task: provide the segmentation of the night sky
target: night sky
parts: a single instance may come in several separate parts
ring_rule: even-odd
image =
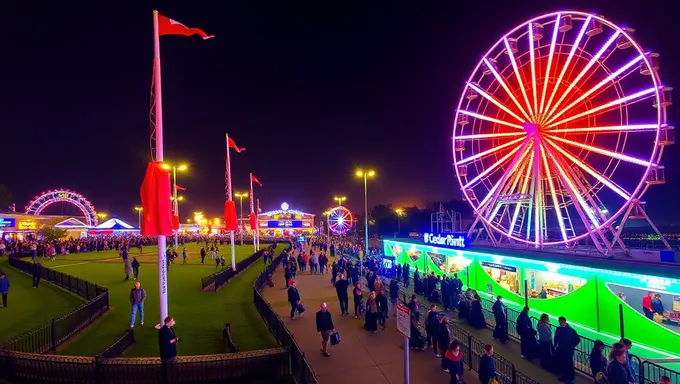
[[[225,132],[247,151],[232,155],[233,183],[235,191],[248,191],[248,172],[253,172],[265,186],[256,190],[264,210],[277,209],[284,200],[293,208],[318,214],[333,203],[333,195],[346,195],[351,209],[363,209],[363,184],[354,177],[355,166],[373,167],[379,176],[369,184],[369,203],[417,204],[424,200],[450,200],[460,197],[452,166],[451,143],[452,119],[462,86],[479,58],[504,32],[529,18],[558,9],[592,10],[618,23],[635,27],[642,46],[661,54],[661,79],[668,85],[680,86],[677,5],[653,1],[440,1],[277,2],[273,1],[139,2],[134,7],[95,1],[72,7],[59,2],[40,5],[14,0],[4,6],[0,117],[3,165],[0,181],[12,190],[18,208],[22,209],[34,195],[51,188],[68,188],[86,195],[99,210],[135,221],[134,205],[139,205],[139,189],[149,155],[149,101],[152,70],[152,10],[217,36],[210,40],[177,36],[161,36],[161,47],[166,160],[189,163],[191,171],[180,176],[179,184],[187,188],[180,214],[202,209],[209,216],[220,216],[224,195]],[[680,185],[680,156],[676,145],[664,155],[668,184],[653,188],[646,197],[649,212],[658,222],[674,221],[680,206],[675,192]]]

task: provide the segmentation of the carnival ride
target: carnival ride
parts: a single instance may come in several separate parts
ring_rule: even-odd
[[[76,207],[82,214],[86,224],[90,227],[95,227],[98,223],[98,218],[97,213],[93,205],[81,194],[65,189],[55,189],[43,193],[31,200],[25,208],[25,213],[33,215],[41,215],[45,209],[54,204],[59,203],[67,203]]]
[[[650,186],[666,182],[661,158],[666,145],[674,144],[674,127],[667,125],[667,107],[671,105],[671,88],[664,85],[659,76],[659,54],[645,51],[634,38],[634,29],[621,27],[602,17],[582,12],[565,11],[542,15],[521,24],[503,36],[486,52],[473,71],[463,90],[456,112],[453,133],[453,155],[457,178],[464,196],[475,212],[475,220],[469,234],[485,232],[493,244],[521,242],[533,247],[562,246],[573,247],[582,241],[594,245],[602,254],[611,254],[617,245],[627,251],[619,235],[628,219],[646,219],[670,250],[669,245],[645,212],[642,198]]]
[[[354,219],[350,211],[346,207],[342,206],[338,206],[330,210],[328,217],[328,226],[331,232],[335,235],[344,235],[348,233],[351,229],[354,223]]]

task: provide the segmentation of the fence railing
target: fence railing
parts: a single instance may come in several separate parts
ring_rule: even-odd
[[[290,352],[290,366],[292,375],[298,384],[314,384],[318,383],[316,375],[306,359],[305,355],[295,340],[294,335],[289,332],[279,315],[274,310],[271,306],[262,296],[260,292],[267,282],[268,276],[273,273],[282,261],[281,255],[279,255],[265,268],[256,281],[254,285],[254,304],[268,328],[279,344]],[[292,248],[292,244],[288,248]]]
[[[660,378],[664,376],[671,378],[671,383],[680,384],[680,372],[671,369],[645,360],[636,355],[632,354],[630,356],[631,364],[635,372],[638,383],[645,384],[658,383]],[[590,355],[596,341],[580,334],[581,341],[575,349],[574,358],[574,366],[576,370],[592,378],[592,371],[590,367]],[[508,324],[508,336],[517,341],[521,341],[517,331],[517,322],[520,312],[506,306],[506,317]],[[487,327],[495,328],[495,317],[492,310],[493,302],[485,298],[480,299]],[[605,343],[605,349],[602,354],[607,357],[611,349],[611,345]],[[535,330],[539,320],[532,316],[530,319]],[[428,298],[417,292],[418,296],[430,302]],[[411,286],[415,286],[411,276],[410,281]],[[554,325],[550,324],[552,334]],[[399,293],[406,294],[403,290]]]
[[[99,359],[109,359],[119,357],[122,355],[125,350],[135,342],[134,332],[131,328],[125,331],[123,335],[112,344],[106,348],[103,352],[96,356]]]
[[[218,290],[225,284],[242,272],[263,256],[265,249],[261,249],[244,259],[236,263],[236,269],[234,270],[228,268],[212,274],[201,279],[201,291],[212,291],[216,292]],[[276,242],[272,242],[270,243],[276,244]]]
[[[224,328],[223,330],[222,337],[225,342],[227,346],[228,352],[232,353],[236,353],[239,352],[239,348],[237,344],[235,343],[231,334],[231,325],[230,323],[226,323]]]
[[[71,311],[58,317],[53,318],[45,324],[39,327],[22,334],[12,339],[0,346],[0,350],[10,350],[31,353],[41,353],[54,352],[61,344],[93,322],[109,309],[108,289],[87,281],[41,266],[41,278],[53,284],[69,291],[81,297],[87,301]],[[28,274],[33,275],[34,264],[15,257],[9,257],[9,264],[13,267]]]

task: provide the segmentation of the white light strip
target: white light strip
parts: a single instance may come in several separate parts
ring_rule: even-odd
[[[553,129],[548,131],[551,133],[586,133],[590,132],[611,133],[616,133],[634,131],[642,132],[649,131],[655,131],[659,126],[656,124],[637,124],[639,125],[616,126],[589,127],[575,128],[569,128]]]
[[[504,105],[497,100],[492,96],[483,90],[472,83],[467,83],[471,88],[481,95],[486,99],[513,117],[522,124],[525,120],[520,117],[513,112]]]
[[[508,122],[490,117],[472,112],[463,110],[459,110],[458,112],[475,118],[507,126],[519,129],[524,130],[524,127],[520,125]]]
[[[509,88],[502,77],[498,73],[494,67],[486,57],[483,60],[488,68],[492,73],[501,86],[506,92],[510,98],[526,119],[527,121],[531,120],[529,116],[514,95],[514,94]]]
[[[506,51],[511,61],[512,66],[521,91],[530,115],[534,114],[525,89],[523,79],[522,79],[513,53],[510,48],[509,42],[507,36],[504,40]],[[532,121],[534,120],[529,120]]]
[[[489,149],[471,156],[467,158],[457,161],[455,165],[463,165],[493,153],[504,149],[515,144],[517,144],[524,140],[524,138],[519,138],[495,147]]]
[[[644,166],[649,166],[652,164],[650,162],[632,157],[593,146],[553,136],[549,137],[560,142],[585,149],[592,152],[611,157],[617,159]]]
[[[550,73],[552,65],[553,58],[555,50],[556,42],[558,34],[561,14],[558,13],[555,21],[551,43],[546,71],[546,76],[545,74],[543,88],[539,110],[539,114],[542,114],[544,110],[545,99],[547,91],[548,80],[550,77]]]

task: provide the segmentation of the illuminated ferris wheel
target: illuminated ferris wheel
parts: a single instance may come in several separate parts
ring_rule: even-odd
[[[351,213],[345,206],[339,206],[334,208],[329,212],[328,219],[328,225],[331,232],[336,235],[345,235],[352,227],[354,223],[353,217]]]
[[[465,198],[473,207],[477,218],[470,232],[481,222],[494,244],[506,238],[540,247],[547,245],[572,245],[587,237],[603,253],[609,252],[616,243],[625,248],[619,236],[627,218],[646,217],[641,199],[650,185],[663,183],[665,179],[660,161],[665,146],[674,143],[673,127],[667,125],[666,110],[671,104],[671,88],[664,86],[659,77],[659,54],[646,52],[634,38],[634,29],[620,27],[602,17],[581,12],[568,11],[542,15],[519,25],[495,42],[480,60],[466,84],[457,108],[453,133],[453,156],[458,180]]]

